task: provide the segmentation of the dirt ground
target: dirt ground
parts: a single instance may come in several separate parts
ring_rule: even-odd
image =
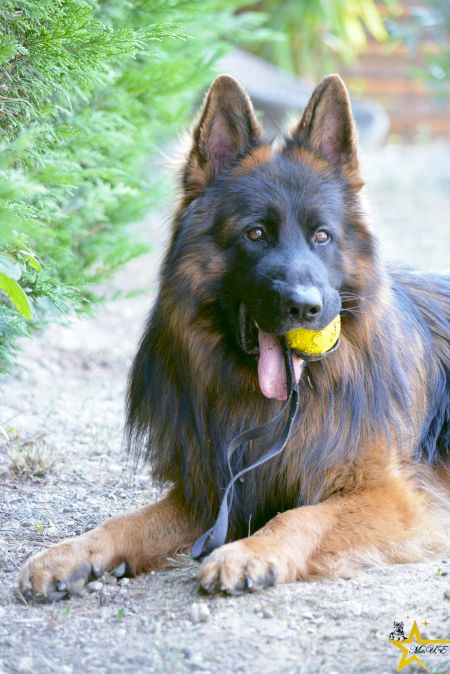
[[[24,343],[17,370],[0,379],[0,424],[8,431],[9,443],[0,439],[0,673],[154,673],[365,674],[385,674],[396,671],[401,653],[387,641],[394,621],[404,620],[407,631],[416,618],[423,637],[450,639],[450,601],[443,596],[450,587],[450,564],[446,561],[369,570],[352,579],[315,582],[277,587],[254,595],[238,597],[204,597],[198,594],[193,564],[127,581],[104,578],[95,591],[51,605],[26,605],[15,593],[18,572],[25,557],[62,538],[83,532],[108,516],[154,501],[160,494],[146,472],[133,473],[120,452],[126,375],[155,287],[155,275],[168,226],[154,216],[145,225],[155,250],[123,270],[112,284],[123,289],[139,283],[148,289],[141,297],[105,305],[92,320],[76,320],[68,327],[51,327],[37,340]],[[440,145],[410,147],[389,146],[366,154],[365,165],[373,216],[385,256],[436,271],[449,269],[450,216],[450,148]],[[41,452],[40,462],[57,459],[43,477],[26,478],[15,475],[12,467],[29,451]],[[423,656],[432,672],[450,672],[450,655]],[[198,623],[192,604],[207,606]],[[426,671],[414,663],[406,672]]]

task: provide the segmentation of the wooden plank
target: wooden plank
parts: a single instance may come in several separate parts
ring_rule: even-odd
[[[450,118],[420,118],[413,120],[404,117],[396,116],[391,119],[390,134],[397,134],[406,137],[411,137],[416,136],[422,133],[427,132],[434,136],[450,137]]]
[[[370,98],[371,97],[397,95],[413,95],[423,97],[433,96],[434,94],[425,84],[419,80],[401,78],[397,78],[385,76],[384,78],[376,78],[368,77],[364,78],[363,85],[359,87],[361,78],[345,78],[351,89],[353,84],[358,85],[358,90],[361,90],[364,95]]]

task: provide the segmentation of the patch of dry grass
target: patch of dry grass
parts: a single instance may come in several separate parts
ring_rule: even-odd
[[[6,451],[9,458],[9,470],[14,474],[24,479],[35,478],[44,478],[52,471],[59,458],[54,449],[50,447],[46,441],[43,433],[27,437],[22,437],[13,431],[6,430],[4,434],[7,438],[4,442],[6,446]]]

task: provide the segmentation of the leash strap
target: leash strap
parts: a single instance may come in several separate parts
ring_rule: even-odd
[[[198,539],[193,546],[191,554],[194,559],[199,560],[208,555],[216,548],[224,544],[227,537],[229,522],[229,517],[232,505],[235,484],[242,476],[280,454],[285,448],[289,438],[298,409],[299,401],[298,385],[295,376],[291,352],[284,341],[283,345],[287,376],[288,399],[279,412],[269,421],[255,428],[243,432],[234,438],[227,447],[227,461],[229,470],[232,477],[226,488],[215,524]],[[263,436],[273,430],[283,417],[288,408],[289,411],[284,431],[276,443],[255,462],[233,476],[231,466],[231,459],[237,449],[242,447],[242,453],[245,449],[245,443]]]

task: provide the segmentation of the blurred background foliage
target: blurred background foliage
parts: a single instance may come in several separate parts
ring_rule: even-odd
[[[263,57],[292,73],[320,77],[324,71],[334,69],[337,61],[348,62],[354,60],[367,43],[369,36],[381,41],[389,37],[382,20],[387,11],[392,17],[399,12],[399,6],[396,0],[381,0],[377,3],[373,0],[265,0],[251,6],[265,13],[267,24],[284,37],[275,41],[261,44],[255,51]]]
[[[251,4],[236,0],[3,0],[0,9],[0,369],[8,367],[16,338],[74,311],[87,310],[103,298],[96,284],[110,276],[120,266],[146,249],[129,227],[160,201],[161,179],[152,162],[166,140],[186,124],[194,102],[212,77],[214,63],[230,45],[241,45],[286,70],[315,78],[342,63],[348,63],[362,51],[369,40],[386,41],[389,36],[408,42],[408,33],[395,35],[398,0],[281,0],[265,0]],[[419,29],[439,31],[440,39],[448,38],[449,12],[447,0],[430,0],[438,20],[416,16],[419,26],[409,34],[417,36]],[[447,72],[445,49],[433,60],[425,74],[442,84]]]
[[[401,21],[399,14],[388,16],[386,22],[390,40],[404,45],[412,57],[416,57],[423,49],[423,44],[428,44],[429,48],[425,53],[421,63],[412,66],[412,73],[415,78],[424,82],[430,88],[440,96],[447,99],[450,95],[449,84],[450,60],[450,0],[429,0],[412,6],[408,16]]]

